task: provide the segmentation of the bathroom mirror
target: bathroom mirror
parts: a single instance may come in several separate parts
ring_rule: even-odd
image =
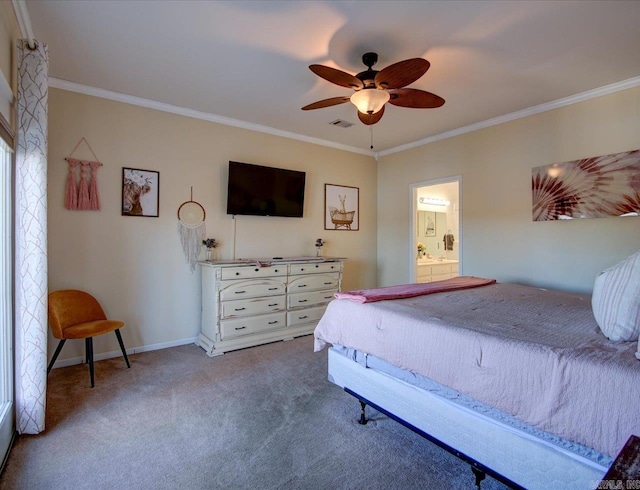
[[[447,231],[447,218],[446,213],[427,211],[417,211],[417,226],[416,228],[418,233],[417,240],[425,245],[427,253],[434,255],[438,255],[444,253],[443,239]]]

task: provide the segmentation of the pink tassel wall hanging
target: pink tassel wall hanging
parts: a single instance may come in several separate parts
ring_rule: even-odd
[[[103,164],[99,162],[97,157],[84,137],[82,137],[80,141],[72,151],[70,157],[65,159],[69,164],[69,173],[67,179],[65,195],[65,208],[72,210],[101,210],[101,206],[97,184],[97,171]],[[71,158],[71,156],[83,141],[90,150],[96,161],[87,161]],[[80,167],[80,180],[79,187],[76,183],[77,175],[76,167]]]
[[[65,196],[65,205],[66,209],[73,210],[77,209],[77,197],[76,172],[76,168],[80,161],[73,159],[67,159],[69,166],[69,172],[67,180]]]

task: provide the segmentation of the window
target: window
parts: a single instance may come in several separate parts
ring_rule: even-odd
[[[13,275],[12,258],[13,228],[12,223],[12,152],[10,147],[0,138],[0,226],[1,230],[0,247],[0,462],[4,459],[9,447],[15,427],[14,418],[13,382],[14,371],[13,336],[12,273]]]

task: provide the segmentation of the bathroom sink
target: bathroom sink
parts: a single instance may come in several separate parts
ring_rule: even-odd
[[[433,258],[426,258],[418,259],[417,264],[420,265],[424,265],[445,264],[458,263],[458,260],[443,259],[439,259],[435,258],[431,257]]]

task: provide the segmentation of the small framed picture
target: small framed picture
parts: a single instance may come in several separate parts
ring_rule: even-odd
[[[325,230],[332,230],[355,231],[359,231],[359,188],[355,187],[325,184]]]
[[[129,216],[154,217],[159,217],[159,172],[155,171],[127,168],[123,167],[122,182],[122,216]]]

